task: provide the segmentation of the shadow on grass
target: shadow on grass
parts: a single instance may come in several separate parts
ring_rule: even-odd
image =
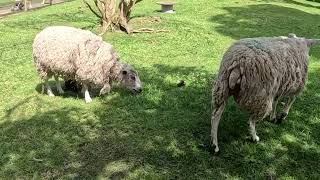
[[[64,94],[59,94],[59,93],[56,87],[56,83],[52,78],[49,80],[49,84],[51,88],[54,95],[57,96],[63,97],[66,98],[81,99],[85,100],[84,99],[83,93],[79,92],[81,91],[77,92],[67,89],[64,86],[64,81],[62,81],[60,80],[62,88],[64,89]],[[47,96],[47,92],[46,91],[42,92],[42,89],[43,83],[40,83],[36,85],[35,90],[40,94]],[[94,94],[90,93],[91,97],[95,97],[92,95],[97,95],[99,94]]]
[[[258,132],[263,141],[255,145],[246,140],[248,116],[242,111],[230,100],[223,116],[219,130],[220,147],[222,151],[219,157],[213,158],[207,148],[210,141],[211,87],[213,75],[195,68],[173,67],[162,65],[157,65],[151,68],[144,68],[138,69],[142,79],[145,83],[145,90],[142,95],[133,96],[125,91],[119,90],[110,94],[110,97],[95,98],[94,101],[100,101],[102,105],[73,105],[62,102],[58,105],[51,102],[40,96],[29,97],[7,109],[7,113],[0,125],[0,176],[25,179],[34,178],[70,178],[93,179],[97,177],[149,179],[161,178],[166,179],[219,179],[235,177],[257,179],[273,176],[280,177],[291,176],[301,180],[307,176],[317,178],[319,171],[320,152],[317,148],[319,143],[319,122],[314,121],[320,113],[315,107],[319,107],[320,101],[317,91],[319,86],[318,75],[310,72],[309,84],[307,89],[294,105],[287,122],[279,126],[264,122],[258,124]],[[221,24],[219,31],[233,37],[246,37],[250,32],[241,31],[237,26],[241,24],[237,18],[243,17],[242,13],[249,12],[246,18],[255,22],[261,20],[263,7],[244,8],[232,9],[231,17],[216,19]],[[265,35],[277,30],[277,26],[271,23],[269,30],[267,25],[255,26],[249,22],[244,21],[255,36]],[[177,88],[175,83],[175,79],[186,79],[187,86],[183,88]],[[281,29],[273,35],[283,35],[286,29]],[[258,17],[249,16],[258,10]],[[308,36],[308,30],[299,30]],[[265,10],[267,15],[275,10]],[[275,18],[282,12],[275,12]],[[82,98],[77,103],[84,103]],[[46,23],[42,23],[38,28],[42,27]],[[223,32],[222,25],[226,25]],[[307,19],[312,16],[307,15]]]
[[[306,7],[315,8],[320,8],[320,3],[317,3],[313,0],[303,0],[301,1],[297,0],[299,1],[295,0],[282,0],[279,2],[285,2],[285,3],[297,5]],[[280,1],[270,0],[258,0],[256,1],[268,3],[274,2],[278,2]]]
[[[213,16],[208,20],[218,24],[215,28],[216,31],[220,33],[231,37],[235,39],[239,39],[244,38],[253,37],[280,36],[285,36],[291,33],[295,33],[298,37],[315,38],[320,38],[319,30],[320,26],[320,15],[316,14],[308,13],[297,9],[280,6],[276,5],[268,4],[264,4],[260,5],[251,5],[243,7],[228,7],[222,8],[228,12],[224,14]],[[318,50],[314,55],[320,59],[320,54]]]
[[[275,36],[286,35],[289,33],[294,33],[302,37],[314,38],[318,38],[315,33],[317,33],[320,26],[320,22],[319,21],[320,15],[308,13],[297,9],[280,6],[276,5],[268,4],[263,4],[261,5],[253,5],[242,7],[228,7],[222,8],[228,12],[226,13],[211,17],[210,20],[211,21],[219,24],[215,29],[222,34],[233,37],[233,38],[237,39],[249,37],[270,36]]]
[[[95,102],[100,99],[103,105],[88,112],[85,108],[69,107],[55,107],[49,102],[43,101],[42,98],[30,97],[18,103],[7,111],[5,122],[1,124],[0,135],[0,141],[5,145],[1,147],[2,157],[0,164],[3,175],[25,178],[34,176],[51,178],[60,177],[73,177],[90,178],[99,176],[118,177],[127,177],[130,171],[138,177],[152,177],[161,176],[170,177],[186,175],[178,174],[186,168],[194,169],[181,163],[186,157],[190,164],[193,162],[194,156],[197,152],[193,152],[191,148],[204,141],[193,137],[193,132],[198,133],[197,137],[204,137],[208,141],[207,133],[209,129],[211,82],[212,75],[193,68],[178,67],[174,68],[168,66],[158,65],[150,70],[141,68],[142,79],[146,82],[154,82],[145,91],[143,95],[137,96],[130,95],[125,91],[114,92],[111,96],[117,96],[108,100],[104,98],[94,98]],[[173,76],[178,74],[182,77],[186,77],[192,74],[197,80],[183,88],[178,88],[175,84],[171,84],[163,79],[168,74]],[[24,110],[31,105],[40,110],[31,115],[26,116]],[[159,99],[153,99],[152,93],[160,93]],[[46,108],[40,109],[43,104]]]
[[[162,65],[156,65],[152,68],[139,69],[142,81],[146,82],[144,94],[137,96],[130,95],[125,91],[119,90],[110,94],[110,98],[95,98],[94,101],[101,101],[102,105],[92,108],[85,106],[55,106],[49,102],[37,96],[27,98],[8,110],[4,121],[0,127],[1,156],[0,167],[2,176],[20,178],[89,178],[106,177],[113,179],[126,178],[142,179],[141,178],[187,179],[191,177],[196,179],[237,177],[248,178],[262,178],[274,176],[279,177],[290,176],[298,178],[308,177],[316,177],[320,173],[318,165],[320,154],[316,148],[319,141],[319,122],[314,123],[314,119],[320,112],[314,108],[320,106],[320,96],[315,94],[318,87],[318,78],[316,74],[311,73],[308,88],[294,105],[287,122],[279,126],[264,122],[258,124],[258,132],[262,139],[262,143],[254,144],[246,141],[247,129],[247,115],[238,108],[231,99],[222,118],[219,135],[220,145],[222,152],[218,157],[213,158],[208,149],[210,127],[212,74],[195,68],[173,67]],[[169,76],[186,79],[187,86],[179,89],[174,82],[165,80]],[[31,115],[25,115],[30,107],[38,109]]]
[[[307,2],[309,2],[307,1],[312,2],[312,0],[306,0],[306,2],[306,3],[301,2],[293,0],[284,0],[284,2],[291,4],[295,4],[301,6],[307,7],[316,8],[320,9],[320,4],[319,3],[316,5],[308,4]]]
[[[311,0],[306,0],[305,3],[293,0],[282,0],[285,2],[291,4],[293,4],[306,7],[317,8],[319,9],[320,7],[320,3],[313,3],[316,5],[309,4],[308,1],[310,2],[314,2]]]

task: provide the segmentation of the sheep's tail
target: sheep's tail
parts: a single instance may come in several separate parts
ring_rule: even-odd
[[[307,39],[307,43],[309,47],[316,45],[320,45],[320,39]]]
[[[222,69],[217,78],[214,85],[213,92],[212,97],[213,95],[213,104],[218,105],[223,103],[231,95],[231,91],[235,90],[238,85],[240,85],[241,81],[241,72],[239,62],[235,61],[230,65],[226,65],[222,67],[227,67],[229,68]]]
[[[212,107],[213,109],[220,105],[221,104],[223,104],[226,99],[226,98],[228,95],[228,90],[227,83],[229,82],[224,82],[222,77],[219,76],[214,83],[214,86],[212,92]]]

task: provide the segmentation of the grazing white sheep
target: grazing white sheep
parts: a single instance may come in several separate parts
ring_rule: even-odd
[[[135,92],[142,92],[142,86],[138,74],[130,65],[119,62],[117,54],[111,45],[103,41],[102,38],[88,31],[66,26],[51,26],[53,27],[48,27],[36,35],[33,45],[33,55],[37,70],[40,77],[44,82],[43,91],[46,87],[48,96],[54,96],[54,95],[48,83],[48,79],[54,76],[56,83],[57,89],[60,94],[64,93],[59,81],[59,76],[66,80],[74,80],[82,85],[86,103],[92,101],[89,92],[89,86],[101,87],[100,95],[107,93],[111,90],[112,82],[114,81],[119,82],[126,87]]]
[[[214,107],[212,115],[212,124],[211,133],[213,146],[215,153],[219,151],[217,136],[219,122],[223,111],[227,101],[228,97],[233,96],[236,102],[242,107],[248,110],[250,116],[249,121],[250,131],[253,141],[259,141],[256,131],[255,125],[257,121],[263,119],[271,113],[271,118],[279,122],[287,116],[290,108],[297,96],[303,89],[307,80],[307,76],[309,53],[310,47],[316,44],[320,44],[320,40],[306,39],[297,37],[292,33],[287,37],[269,37],[249,38],[240,40],[233,44],[224,55],[220,68],[219,73],[214,85],[212,94],[213,98],[212,102]],[[278,100],[283,97],[288,97],[288,101],[285,106],[284,110],[276,116],[276,108]]]

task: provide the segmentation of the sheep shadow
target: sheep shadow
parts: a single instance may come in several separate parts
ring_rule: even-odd
[[[79,91],[68,89],[65,86],[65,81],[60,81],[62,88],[64,91],[64,93],[63,94],[59,94],[56,87],[56,82],[54,80],[50,80],[48,81],[50,88],[51,86],[52,91],[55,96],[59,96],[64,98],[79,99],[84,99],[84,98],[83,94]],[[42,90],[43,83],[40,83],[36,85],[35,89],[38,93],[39,94],[44,95],[47,96],[46,89]],[[89,94],[93,97],[97,96],[96,92],[93,94]]]

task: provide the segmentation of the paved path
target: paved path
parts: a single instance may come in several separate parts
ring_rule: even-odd
[[[24,10],[18,11],[11,11],[11,8],[13,4],[14,6],[14,2],[13,1],[12,5],[4,6],[5,7],[0,7],[0,18],[2,18],[8,15],[17,13],[21,13],[25,12]],[[43,7],[50,6],[49,2],[46,2],[46,4],[41,4],[41,2],[36,2],[32,3],[32,8],[28,10],[31,10],[38,9]],[[61,0],[52,0],[52,5],[59,4],[59,3],[63,3],[65,1]]]

